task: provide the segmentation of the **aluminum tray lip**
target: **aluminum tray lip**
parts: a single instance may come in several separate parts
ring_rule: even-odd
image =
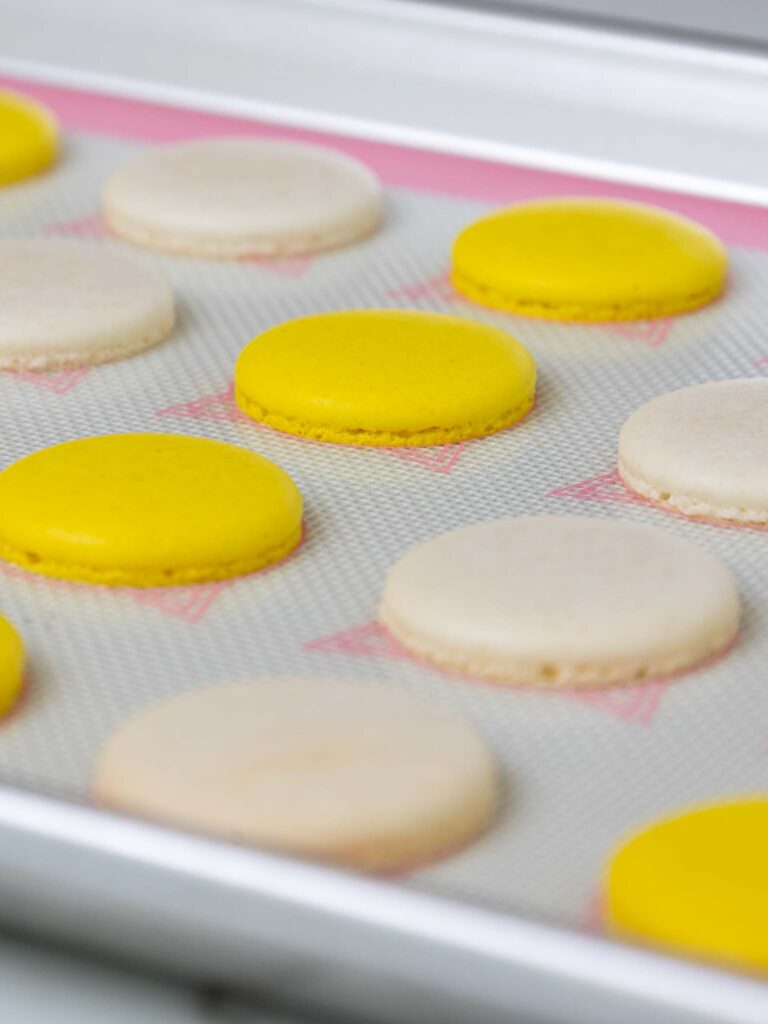
[[[553,975],[553,980],[569,981],[578,987],[646,1001],[649,1008],[700,1014],[701,1018],[737,1024],[763,1024],[768,1010],[768,988],[756,977],[723,970],[620,941],[517,915],[477,907],[467,903],[398,886],[387,881],[158,825],[64,798],[52,797],[0,783],[0,836],[7,830],[116,859],[237,891],[246,896],[265,897],[431,945],[495,961],[502,970],[513,969]],[[653,977],[653,1003],[649,1002],[648,976]]]
[[[609,135],[635,114],[633,98],[661,72],[666,90],[676,90],[687,75],[691,79],[680,101],[680,132],[696,155],[714,130],[733,121],[732,108],[745,108],[735,120],[737,155],[745,156],[745,143],[751,147],[753,165],[759,164],[764,140],[760,118],[755,113],[759,95],[768,85],[768,56],[572,24],[550,22],[511,14],[400,0],[280,0],[267,1],[252,15],[269,26],[305,14],[334,27],[334,38],[354,37],[362,24],[369,31],[415,27],[439,33],[446,46],[465,45],[477,66],[501,40],[523,56],[533,47],[537,54],[533,65],[541,75],[544,62],[576,60],[580,67],[566,68],[565,78],[572,77],[580,100],[570,113],[584,123],[578,137],[589,140],[577,152],[551,140],[559,125],[550,116],[567,91],[551,94],[537,85],[531,93],[536,112],[532,125],[543,115],[550,136],[530,132],[521,119],[520,103],[530,97],[519,83],[508,88],[496,69],[481,91],[467,93],[467,103],[491,104],[482,130],[475,132],[466,119],[434,121],[441,83],[407,75],[394,92],[425,91],[430,95],[415,119],[389,100],[370,118],[362,110],[323,109],[308,90],[272,90],[269,100],[256,96],[251,81],[226,82],[220,67],[207,70],[206,76],[189,74],[185,86],[173,85],[173,60],[160,70],[149,61],[145,67],[135,44],[121,67],[104,69],[90,50],[90,67],[65,65],[24,47],[24,21],[21,17],[20,41],[13,56],[14,20],[8,18],[10,44],[0,62],[0,74],[207,111],[255,117],[262,120],[531,167],[584,175],[600,179],[768,206],[768,178],[727,156],[714,163],[708,153],[709,172],[693,168],[693,160],[684,160],[685,167],[664,166],[663,146],[650,134],[632,159],[626,147],[601,144],[601,115],[621,113],[623,121],[612,118]],[[711,101],[705,111],[692,99],[701,88],[710,99],[720,90],[734,88],[727,111]],[[607,74],[612,83],[610,103],[600,90],[582,88],[585,62],[598,81]],[[515,131],[503,130],[505,104],[513,99]],[[201,20],[213,30],[211,0],[200,0]],[[326,70],[344,56],[343,41],[335,51],[322,56]],[[72,17],[87,15],[85,0],[73,0]],[[230,40],[213,32],[212,46],[224,52]],[[614,83],[617,66],[632,67],[625,82]],[[277,26],[275,38],[284,44],[285,25]],[[469,87],[478,71],[475,65],[469,69]],[[373,87],[374,78],[357,83]],[[649,112],[641,108],[639,125]],[[291,73],[299,81],[301,68]]]

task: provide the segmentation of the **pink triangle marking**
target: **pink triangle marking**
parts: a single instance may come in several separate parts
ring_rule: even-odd
[[[768,366],[768,355],[759,359],[755,360],[754,365],[758,367]]]
[[[233,579],[211,583],[189,586],[141,589],[137,588],[126,588],[122,590],[130,599],[153,608],[170,617],[189,623],[200,622],[224,588],[233,584]]]
[[[619,719],[641,725],[648,725],[653,719],[671,679],[663,679],[596,690],[565,690],[547,691],[548,696],[575,700]],[[423,667],[425,663],[412,655],[393,638],[381,623],[373,621],[305,643],[305,649],[358,657],[370,657],[410,661]],[[438,671],[434,666],[426,666]]]
[[[153,608],[166,616],[190,623],[201,621],[223,589],[233,584],[236,580],[227,580],[217,582],[192,586],[161,588],[108,588],[110,592],[130,599]],[[8,577],[50,587],[81,588],[87,584],[41,576],[26,571],[15,565],[0,562],[0,572]]]
[[[597,325],[599,329],[638,341],[652,348],[658,347],[666,341],[674,324],[673,319],[656,319],[652,320],[604,323]]]
[[[297,278],[304,275],[312,265],[315,257],[308,255],[299,256],[273,257],[263,257],[253,256],[243,257],[240,262],[247,263],[271,273],[290,278]]]
[[[602,689],[578,691],[567,691],[564,695],[572,699],[604,711],[618,719],[644,725],[650,724],[654,717],[670,681],[666,680],[650,680],[646,682]]]
[[[244,423],[256,429],[269,429],[247,417],[235,404],[233,385],[223,392],[209,395],[184,403],[158,410],[156,416],[172,416]],[[368,450],[384,453],[418,465],[425,469],[442,474],[451,473],[465,447],[466,441],[437,447],[375,447]],[[293,438],[308,443],[321,444],[306,438]]]
[[[8,370],[7,373],[12,374],[16,377],[41,389],[56,394],[65,394],[74,388],[93,367],[87,366],[85,367],[73,368],[49,373],[41,372]]]
[[[387,293],[389,297],[400,299],[437,301],[448,302],[463,302],[462,297],[457,293],[452,284],[448,272],[444,271],[439,275],[424,281],[417,282],[411,285],[403,286],[392,289]]]
[[[584,908],[579,926],[584,931],[592,933],[598,933],[602,931],[604,919],[606,903],[605,894],[599,890],[590,895]]]
[[[103,239],[109,237],[109,231],[98,212],[85,217],[49,225],[45,231],[50,234],[96,239]]]
[[[565,497],[588,501],[617,502],[635,504],[649,504],[646,500],[630,491],[624,484],[617,469],[595,476],[561,487],[550,492],[549,497]]]
[[[415,448],[405,447],[380,449],[386,453],[403,460],[415,463],[425,469],[442,474],[448,474],[453,470],[466,446],[466,442],[460,442],[436,447]]]
[[[338,633],[316,639],[307,643],[305,649],[355,656],[379,657],[405,660],[413,660],[411,656],[384,628],[379,622],[374,621],[349,628]]]
[[[166,415],[170,416],[210,420],[220,420],[245,423],[254,427],[261,426],[250,419],[237,407],[234,397],[233,386],[230,386],[223,392],[202,396],[194,400],[158,410],[156,415],[161,416]]]

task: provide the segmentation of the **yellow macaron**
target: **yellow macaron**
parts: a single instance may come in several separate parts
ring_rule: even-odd
[[[699,808],[663,820],[631,837],[611,858],[606,879],[606,920],[611,928],[628,936],[648,940],[668,948],[729,963],[768,970],[768,888],[766,872],[768,861],[768,798],[756,797]]]
[[[240,354],[235,371],[235,395],[238,406],[251,418],[283,432],[332,443],[370,446],[439,445],[494,433],[522,418],[533,405],[536,373],[534,361],[526,349],[503,330],[459,318],[423,312],[368,310],[327,313],[288,321],[254,338]]]
[[[300,542],[302,503],[297,487],[279,467],[251,451],[218,441],[175,435],[140,433],[89,437],[43,449],[23,458],[0,473],[0,557],[38,574],[105,585],[154,586],[198,583],[250,573],[282,558]]]
[[[559,198],[524,203],[495,212],[468,226],[454,241],[451,279],[458,292],[479,304],[523,315],[557,320],[596,321],[643,319],[681,313],[704,305],[722,293],[727,273],[727,253],[718,239],[710,231],[672,212],[642,204],[603,199]]]
[[[57,130],[54,118],[45,107],[27,98],[12,92],[0,89],[0,185],[5,185],[38,173],[53,163],[57,152]]]
[[[24,652],[22,640],[16,630],[4,617],[0,615],[0,715],[6,714],[15,703],[21,691],[23,682]]]

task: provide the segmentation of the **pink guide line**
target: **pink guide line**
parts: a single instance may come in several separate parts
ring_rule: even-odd
[[[768,250],[768,208],[723,200],[595,180],[582,176],[515,166],[480,158],[435,153],[422,149],[282,126],[245,118],[205,112],[3,77],[0,85],[26,93],[51,108],[66,128],[153,143],[170,142],[206,137],[255,135],[320,143],[344,151],[370,165],[387,184],[497,203],[508,203],[556,195],[581,195],[630,199],[666,207],[706,225],[729,243]]]

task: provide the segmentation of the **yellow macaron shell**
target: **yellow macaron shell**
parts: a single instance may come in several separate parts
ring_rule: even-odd
[[[666,819],[631,837],[613,856],[608,869],[606,884],[606,921],[616,931],[673,949],[730,963],[768,971],[768,798],[752,798],[700,808]]]
[[[300,542],[302,501],[292,480],[277,466],[251,451],[218,441],[175,435],[137,433],[90,437],[43,449],[18,461],[0,473],[0,557],[35,572],[60,578],[111,585],[152,586],[199,583],[252,572],[281,558]]]
[[[35,174],[49,166],[55,160],[57,149],[57,128],[53,117],[44,107],[25,97],[0,89],[0,185],[8,184]]]
[[[727,253],[717,238],[706,229],[672,212],[641,204],[603,199],[559,199],[529,202],[498,211],[468,226],[455,240],[452,257],[452,282],[459,292],[482,305],[540,318],[589,321],[640,319],[665,316],[696,308],[714,299],[724,288],[727,270]]]
[[[0,616],[0,715],[6,714],[15,703],[20,693],[23,682],[24,652],[22,640],[16,630],[4,617]]]
[[[520,419],[534,403],[535,363],[526,349],[503,330],[459,318],[422,312],[369,310],[328,313],[293,320],[273,328],[252,340],[241,353],[235,370],[235,394],[238,405],[250,417],[283,432],[339,444],[396,446],[443,444],[492,433]]]

